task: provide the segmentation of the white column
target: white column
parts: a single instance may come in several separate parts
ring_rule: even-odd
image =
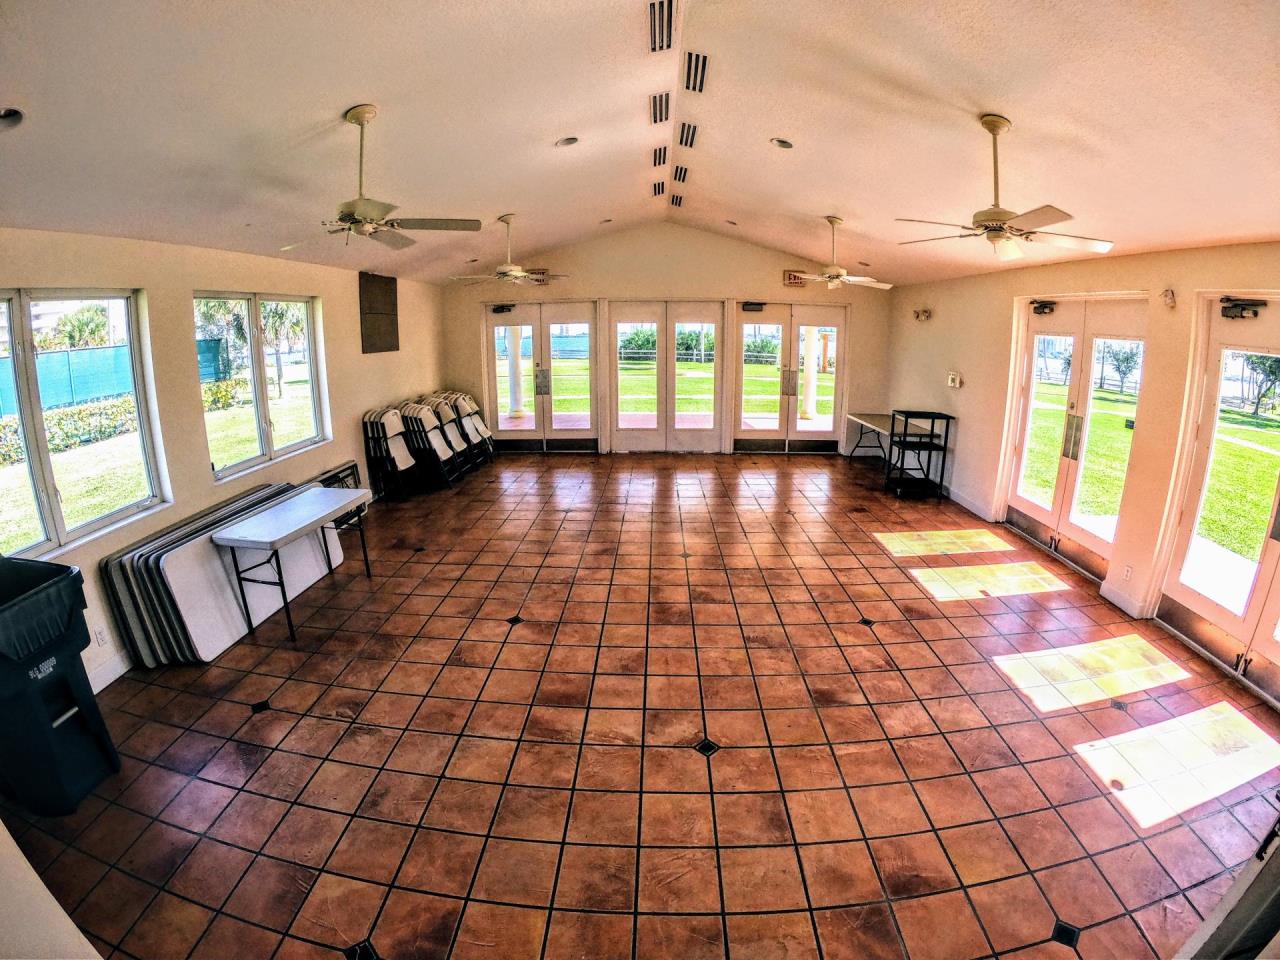
[[[816,416],[818,367],[819,363],[819,330],[815,327],[801,327],[801,336],[804,341],[804,358],[802,408],[799,418],[809,420]]]
[[[523,377],[521,351],[521,327],[517,325],[506,326],[506,342],[508,357],[508,373],[510,414],[514,417],[524,416],[526,412],[524,408]]]

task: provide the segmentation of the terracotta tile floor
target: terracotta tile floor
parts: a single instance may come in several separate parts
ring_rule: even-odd
[[[56,896],[107,957],[288,957],[433,958],[825,958],[1166,957],[1217,899],[1275,818],[1276,769],[1266,769],[1278,718],[1147,622],[1130,622],[1070,569],[954,505],[901,503],[877,493],[874,475],[835,457],[505,457],[466,480],[460,490],[373,509],[371,582],[350,562],[298,602],[304,625],[295,647],[275,622],[213,663],[130,674],[99,696],[125,759],[124,772],[62,821],[3,817]],[[1232,735],[1168,749],[1123,734],[1213,708],[1232,716]],[[1013,549],[994,551],[984,536],[939,536],[945,554],[921,554],[917,536],[896,560],[875,533],[992,530]],[[1129,783],[1102,782],[1074,748],[1109,751],[1108,772],[1132,763]],[[1145,790],[1165,805],[1166,818],[1143,826],[1120,794]],[[936,601],[909,570],[955,570]],[[1106,687],[1106,656],[1117,657],[1121,701],[1079,693]],[[1229,770],[1241,722],[1255,733],[1242,774]],[[1186,789],[1194,807],[1178,811],[1181,781],[1207,769],[1216,779]],[[1050,939],[1058,920],[1082,928],[1075,950]],[[1018,657],[1048,648],[1074,648],[1063,657]],[[1092,658],[1079,645],[1118,636]],[[1035,676],[1022,692],[1009,677]],[[1084,664],[1083,688],[1068,668]]]

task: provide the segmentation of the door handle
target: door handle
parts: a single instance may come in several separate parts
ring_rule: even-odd
[[[1062,449],[1062,457],[1073,460],[1078,460],[1079,450],[1083,427],[1083,417],[1079,415],[1067,414]]]
[[[535,395],[540,396],[550,395],[551,391],[551,372],[549,368],[541,368],[535,370]]]

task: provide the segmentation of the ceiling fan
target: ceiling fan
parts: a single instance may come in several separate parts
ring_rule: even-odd
[[[824,268],[821,274],[796,274],[799,278],[809,281],[821,281],[826,283],[828,289],[835,289],[844,283],[866,286],[882,289],[891,289],[893,285],[878,281],[871,277],[863,276],[849,275],[846,270],[835,263],[836,255],[836,227],[843,222],[842,218],[832,215],[828,215],[823,218],[830,224],[831,230],[832,252],[831,257],[832,263]]]
[[[980,117],[980,123],[992,136],[994,199],[991,207],[974,213],[971,224],[967,225],[925,220],[898,218],[898,222],[920,223],[957,228],[965,233],[903,242],[902,245],[965,237],[984,236],[992,245],[997,256],[1002,260],[1013,260],[1026,256],[1018,240],[1107,254],[1114,244],[1110,241],[1046,231],[1042,228],[1073,219],[1071,215],[1053,205],[1044,205],[1018,215],[1000,206],[999,186],[998,137],[1011,127],[1011,121],[1001,115],[985,114]]]
[[[362,104],[350,108],[344,115],[344,120],[360,128],[357,198],[340,204],[336,220],[322,222],[330,234],[345,233],[348,243],[352,234],[368,237],[394,249],[403,249],[414,244],[415,240],[401,232],[407,230],[477,231],[481,229],[481,221],[473,219],[408,218],[387,218],[397,208],[395,204],[364,197],[364,163],[365,129],[377,115],[377,108],[371,104]],[[282,252],[295,248],[306,240],[280,248]]]
[[[510,213],[499,216],[497,220],[505,224],[507,248],[506,261],[497,267],[493,274],[454,276],[450,280],[480,282],[495,280],[524,285],[533,284],[544,284],[553,279],[568,279],[567,275],[559,274],[550,274],[543,271],[530,271],[512,262],[511,245],[511,223],[515,215]]]

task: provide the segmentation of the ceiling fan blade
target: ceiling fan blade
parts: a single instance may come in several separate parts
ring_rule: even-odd
[[[896,222],[900,222],[917,223],[933,225],[952,227],[964,230],[969,230],[973,229],[972,225],[966,224],[960,224],[945,222],[925,220],[902,218],[896,218]]]
[[[992,244],[998,258],[1003,261],[1010,261],[1023,258],[1025,254],[1014,238],[1006,237]]]
[[[396,205],[364,197],[359,197],[339,205],[339,216],[347,214],[361,220],[372,221],[381,221],[397,208]]]
[[[871,277],[859,276],[847,276],[843,278],[843,282],[858,285],[871,287],[879,289],[891,289],[893,284],[879,281]]]
[[[822,275],[804,274],[795,274],[796,277],[808,281],[826,282],[828,278]]]
[[[290,243],[279,248],[278,252],[287,252],[311,242],[312,242],[311,238]],[[336,231],[328,231],[331,233]]]
[[[1113,242],[1099,239],[1041,231],[1036,231],[1022,235],[1024,239],[1060,247],[1081,250],[1098,253],[1107,253],[1113,248]]]
[[[411,218],[395,218],[388,221],[388,225],[403,230],[469,231],[479,231],[482,225],[481,221],[472,219]]]
[[[1045,205],[1021,214],[1006,222],[1005,226],[1024,231],[1029,231],[1070,220],[1072,216],[1064,211],[1051,205]]]
[[[496,276],[492,274],[484,275],[463,275],[451,276],[448,278],[452,281],[474,281],[481,282],[496,279]]]
[[[952,235],[940,237],[926,238],[918,240],[906,241],[899,242],[898,245],[907,245],[926,242],[931,242],[939,240],[949,239],[964,238],[976,236],[980,236],[982,233],[966,233],[964,234]]]
[[[416,241],[412,238],[391,229],[380,229],[369,235],[374,240],[393,249],[400,250],[415,245]]]

